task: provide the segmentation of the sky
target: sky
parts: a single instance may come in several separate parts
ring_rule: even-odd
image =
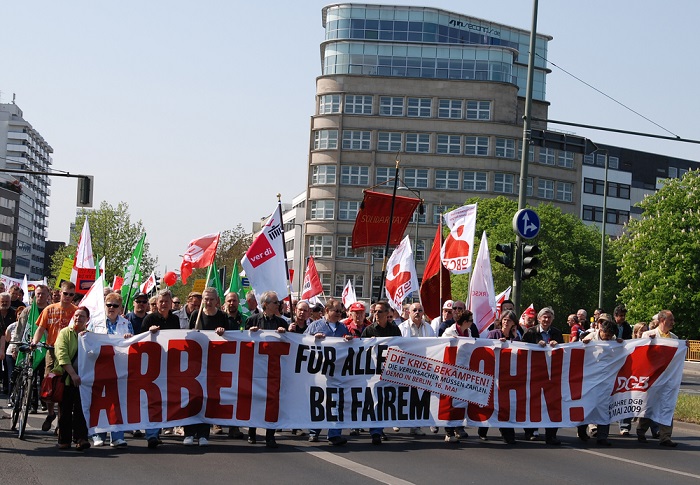
[[[132,219],[143,221],[152,254],[158,257],[160,273],[177,267],[190,239],[242,225],[246,230],[276,207],[278,192],[286,203],[305,189],[310,135],[309,127],[315,104],[315,80],[321,73],[319,44],[325,39],[320,12],[327,2],[313,0],[252,2],[246,1],[124,0],[117,2],[35,0],[3,3],[0,49],[0,102],[11,103],[13,94],[25,117],[53,148],[53,169],[95,176],[94,206],[104,200],[115,206],[121,201],[128,203]],[[539,0],[538,32],[550,35],[548,58],[552,72],[546,79],[550,119],[699,140],[697,115],[700,111],[697,21],[700,16],[700,2],[693,0],[631,0],[571,2],[560,0]],[[532,24],[533,3],[527,0],[471,1],[402,1],[396,4],[434,7],[528,30]],[[700,145],[549,125],[599,142],[700,161]],[[70,223],[75,219],[76,179],[52,178],[48,238],[68,242]],[[594,90],[561,69],[592,85]],[[645,116],[648,121],[610,98]]]

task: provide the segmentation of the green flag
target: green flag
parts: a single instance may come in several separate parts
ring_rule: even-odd
[[[124,270],[123,283],[121,288],[121,292],[125,308],[132,312],[133,309],[133,298],[139,291],[139,287],[141,279],[140,263],[142,258],[143,250],[146,234],[145,232],[137,244],[131,257]]]
[[[215,288],[219,297],[221,302],[223,303],[224,299],[222,284],[218,270],[215,261],[209,267],[207,273],[207,278],[206,287],[211,287]]]
[[[243,285],[240,275],[240,271],[238,265],[238,260],[235,260],[230,283],[229,289],[229,293],[234,292],[238,294],[239,298],[239,310],[245,318],[250,317],[250,312],[248,308],[246,303],[246,299],[247,289]]]
[[[36,332],[37,328],[36,322],[40,313],[36,302],[36,298],[33,298],[27,318],[25,333],[28,337],[28,341],[30,341]],[[38,366],[44,359],[46,352],[46,348],[36,348],[32,365],[36,370]],[[24,361],[26,357],[25,352],[19,352],[16,362],[19,363]],[[44,334],[40,342],[46,342],[46,334]]]

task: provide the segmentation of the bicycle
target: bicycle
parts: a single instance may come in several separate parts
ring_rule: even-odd
[[[25,357],[23,362],[17,364],[13,372],[13,388],[10,398],[12,403],[11,422],[11,430],[15,431],[18,426],[18,438],[23,440],[31,404],[31,397],[38,374],[33,365],[34,355],[37,348],[53,349],[53,347],[44,343],[38,343],[35,348],[24,342],[10,342],[17,345],[18,350],[25,353]]]

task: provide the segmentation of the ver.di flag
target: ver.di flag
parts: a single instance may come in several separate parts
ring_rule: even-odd
[[[313,257],[311,255],[308,259],[307,266],[303,281],[301,299],[308,300],[313,297],[322,293],[323,289],[320,279]]]
[[[444,267],[454,274],[462,274],[471,272],[474,236],[476,221],[477,205],[473,204],[460,207],[444,215],[445,222],[451,233],[446,238],[441,251],[441,259]]]
[[[256,295],[260,295],[266,291],[275,291],[281,301],[289,295],[287,281],[287,271],[285,261],[285,252],[282,223],[279,209],[275,210],[265,224],[241,260],[242,267]]]
[[[467,307],[473,314],[473,320],[479,331],[480,336],[484,337],[487,335],[489,326],[496,320],[496,306],[495,293],[487,239],[485,231],[483,232],[479,250],[469,287],[469,295]]]
[[[204,268],[211,265],[214,260],[219,241],[220,233],[206,235],[194,240],[190,241],[184,254],[181,266],[181,279],[183,284],[186,284],[188,278],[192,273],[193,269],[198,268]]]
[[[394,250],[387,263],[387,269],[385,285],[385,291],[391,307],[401,312],[403,300],[413,292],[419,289],[414,260],[409,237],[407,235],[403,240]]]

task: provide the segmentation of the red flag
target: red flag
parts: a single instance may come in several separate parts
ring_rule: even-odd
[[[187,278],[191,275],[193,268],[203,268],[209,266],[213,263],[218,245],[220,233],[209,234],[194,240],[190,242],[186,251],[183,256],[183,260],[181,264],[181,275],[182,283],[186,284]]]
[[[442,303],[440,300],[440,277],[442,277],[443,299],[445,301],[452,299],[451,288],[450,274],[448,270],[442,268],[440,254],[442,243],[441,225],[439,225],[436,234],[434,242],[427,262],[425,267],[420,290],[421,300],[426,315],[432,319],[440,316]]]
[[[114,275],[114,278],[112,286],[114,292],[120,292],[124,281],[123,277]]]
[[[303,282],[301,299],[307,300],[323,292],[323,288],[313,257],[309,257]]]
[[[357,215],[352,235],[352,249],[371,246],[384,246],[386,242],[391,212],[392,195],[365,190],[363,202]],[[395,196],[394,211],[390,245],[398,245],[401,241],[413,214],[421,199],[401,196]]]

